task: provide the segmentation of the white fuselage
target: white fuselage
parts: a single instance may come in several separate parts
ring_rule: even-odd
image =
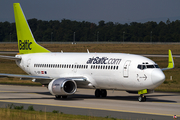
[[[160,68],[155,67],[156,63],[149,59],[145,57],[137,55],[117,53],[33,53],[35,54],[16,55],[16,57],[22,58],[21,61],[16,62],[24,71],[31,75],[38,76],[48,76],[52,78],[75,77],[84,77],[96,88],[104,89],[127,90],[136,90],[149,89],[153,89],[162,83],[166,79],[163,73]],[[147,68],[140,69],[143,66]],[[149,65],[151,67],[146,67]],[[140,68],[138,68],[138,64],[139,66]]]

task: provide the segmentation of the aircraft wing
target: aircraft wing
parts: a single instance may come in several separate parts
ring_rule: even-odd
[[[67,79],[70,79],[75,81],[77,85],[78,88],[87,88],[90,82],[86,79],[88,78],[82,77],[67,77]]]
[[[174,68],[174,62],[171,50],[169,50],[169,54],[168,67],[167,68],[163,68],[161,69],[162,71],[172,69]]]
[[[54,79],[58,79],[56,78],[51,78],[47,76],[37,76],[27,75],[13,74],[8,74],[0,73],[0,78],[9,77],[7,78],[15,77],[20,78],[22,80],[32,80],[34,82],[40,82],[42,84],[49,84],[49,82],[50,82]],[[84,77],[80,77],[82,76],[78,77],[63,77],[61,78],[70,79],[76,82],[77,86],[82,88],[87,87],[90,82]]]
[[[150,55],[143,55],[141,56],[150,57],[169,57],[169,55],[152,55],[148,54]],[[173,55],[174,58],[179,58],[180,56],[180,55]]]
[[[25,80],[38,79],[47,79],[52,80],[52,78],[45,76],[36,76],[26,75],[12,74],[8,74],[0,73],[0,76],[1,78],[6,77],[15,77],[23,79],[21,80]]]
[[[66,79],[70,80],[68,79],[75,81],[77,85],[78,88],[87,88],[89,83],[91,83],[84,77],[62,77],[62,78]],[[38,79],[34,79],[31,81],[36,82],[40,82],[42,84],[50,84],[48,83],[52,81],[50,80],[54,80],[52,78],[48,79],[49,78],[45,79],[40,79],[42,78]],[[58,79],[60,78],[55,78]]]

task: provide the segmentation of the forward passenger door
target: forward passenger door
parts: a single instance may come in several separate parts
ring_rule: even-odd
[[[126,78],[130,77],[129,76],[129,68],[131,61],[129,60],[127,60],[124,65],[123,68],[123,76]]]

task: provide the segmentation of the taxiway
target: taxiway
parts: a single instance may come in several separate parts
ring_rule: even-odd
[[[78,89],[75,95],[70,96],[66,99],[57,99],[49,93],[46,87],[19,86],[11,85],[0,85],[0,107],[5,107],[9,104],[13,103],[19,105],[24,105],[25,110],[28,106],[33,105],[35,110],[39,110],[52,112],[53,110],[57,110],[64,113],[71,114],[87,115],[94,116],[110,117],[128,119],[150,119],[148,120],[155,119],[168,119],[166,120],[172,119],[172,115],[176,115],[180,117],[180,93],[172,93],[154,92],[156,93],[146,95],[148,100],[145,102],[138,102],[138,96],[140,95],[134,94],[130,94],[124,91],[113,91],[111,90],[107,91],[107,98],[95,98],[93,89]]]

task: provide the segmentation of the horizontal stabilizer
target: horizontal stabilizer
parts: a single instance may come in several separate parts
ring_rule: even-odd
[[[17,57],[11,56],[4,56],[0,55],[0,59],[4,59],[15,60],[20,60],[22,59]]]

